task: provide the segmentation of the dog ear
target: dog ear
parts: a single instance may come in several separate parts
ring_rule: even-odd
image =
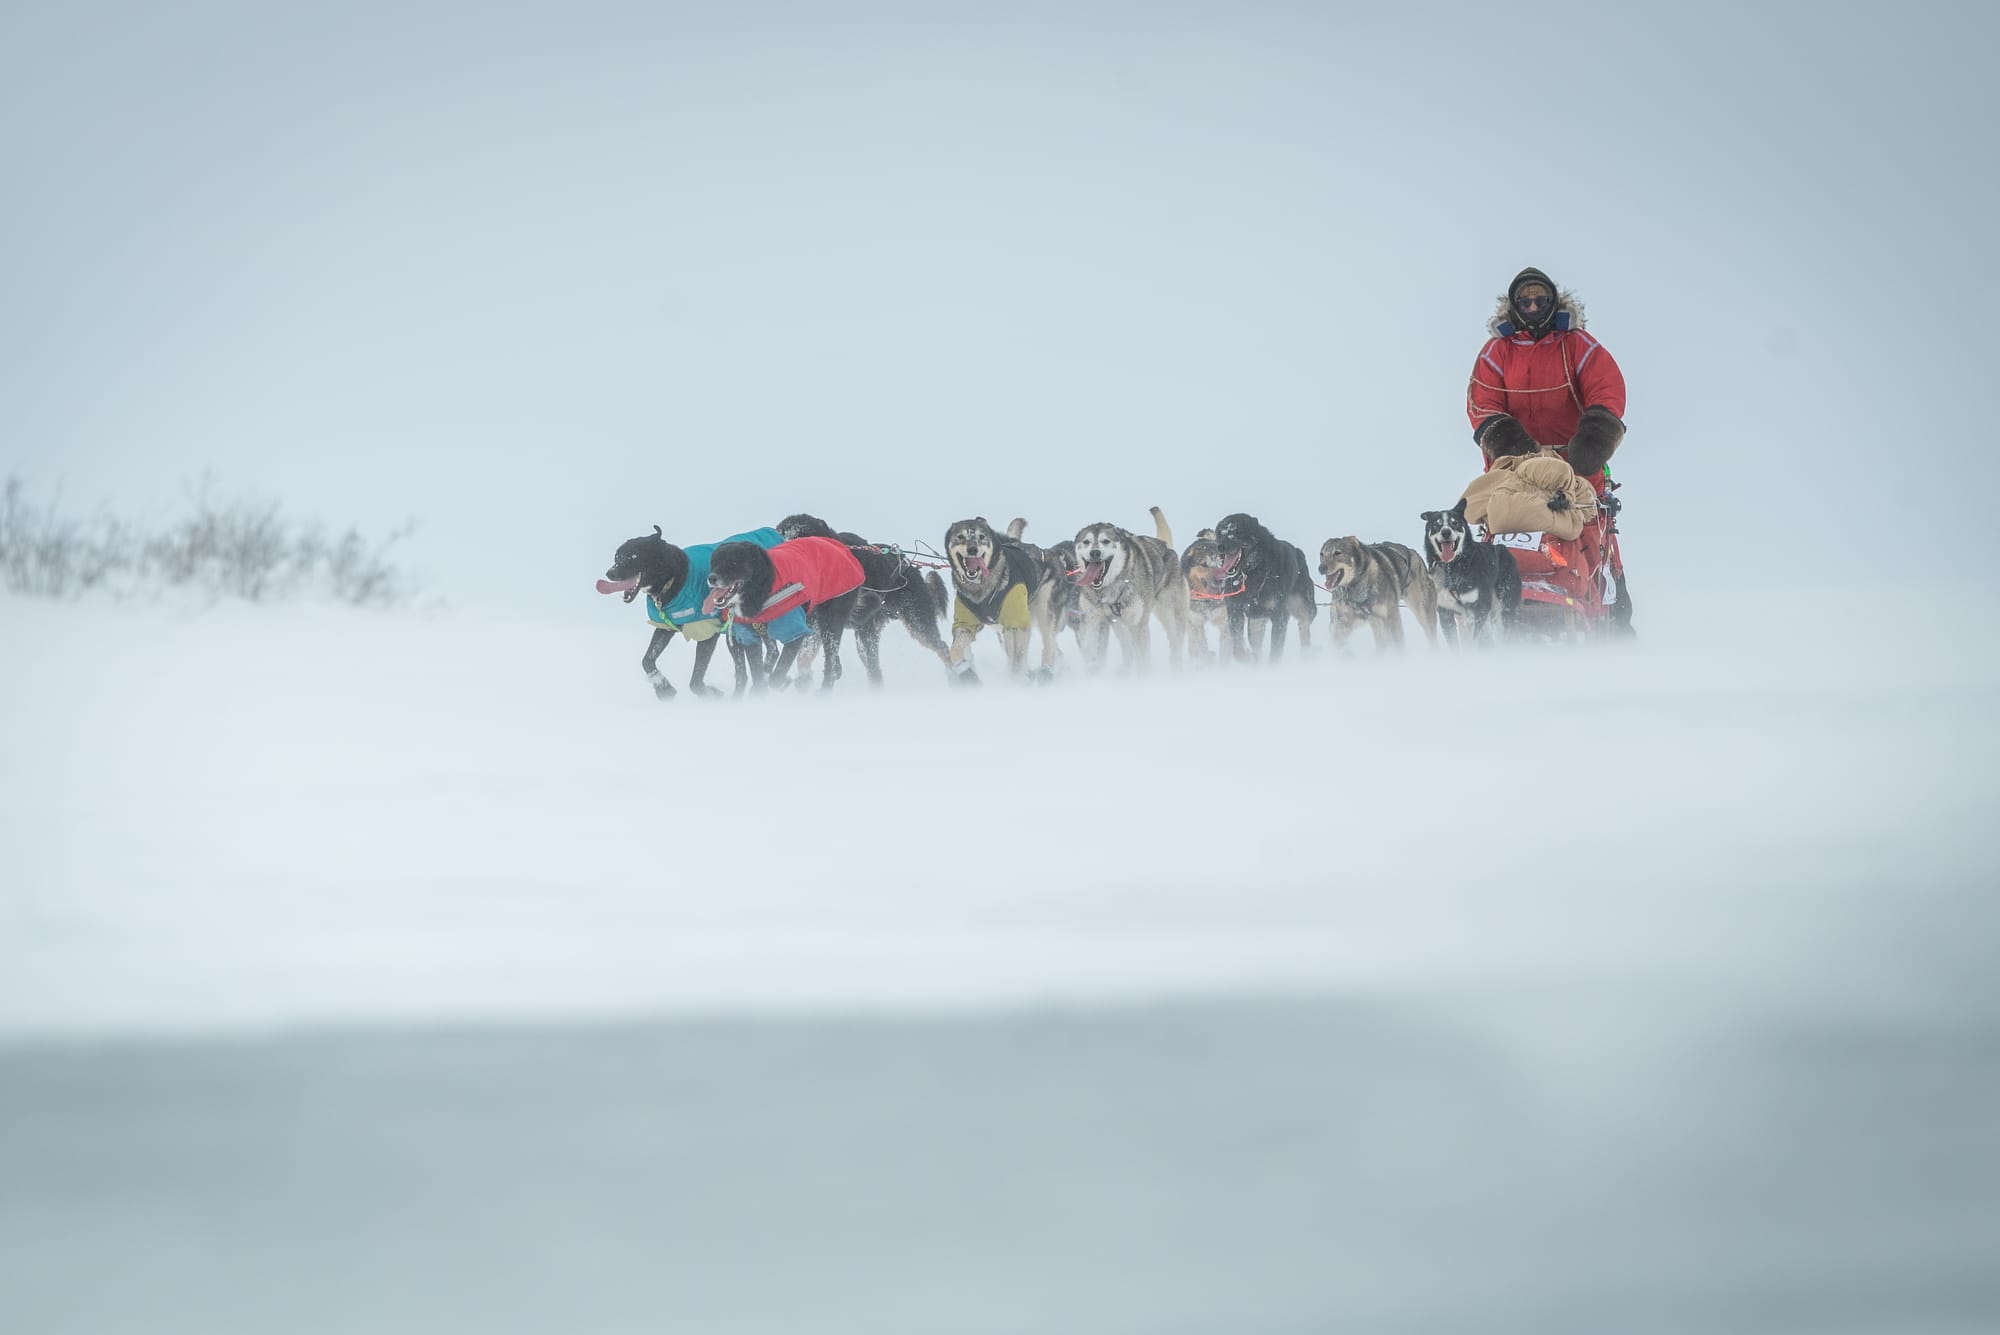
[[[654,537],[663,539],[663,533],[661,527],[656,524],[653,530],[653,535]]]
[[[1462,496],[1450,512],[1452,517],[1463,520],[1467,504],[1467,499]]]
[[[1420,519],[1427,523],[1432,521],[1439,517],[1441,512],[1431,511],[1427,511],[1420,514]]]

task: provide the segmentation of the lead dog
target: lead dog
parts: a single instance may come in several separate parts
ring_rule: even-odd
[[[1507,548],[1472,540],[1470,526],[1465,518],[1466,501],[1462,497],[1451,510],[1424,512],[1426,562],[1436,593],[1438,627],[1447,643],[1456,647],[1462,620],[1472,643],[1505,638],[1521,603],[1521,581],[1513,553]]]
[[[1352,536],[1330,539],[1321,546],[1319,565],[1322,581],[1332,597],[1334,647],[1337,653],[1360,623],[1370,624],[1377,651],[1404,646],[1404,633],[1399,601],[1407,604],[1434,648],[1436,643],[1436,591],[1419,553],[1394,541],[1369,545]]]
[[[1302,651],[1310,645],[1310,625],[1317,612],[1315,588],[1305,554],[1293,544],[1279,539],[1253,516],[1242,512],[1226,516],[1216,525],[1217,541],[1226,557],[1236,557],[1244,594],[1227,600],[1232,650],[1238,661],[1254,660],[1259,649],[1250,641],[1257,621],[1269,624],[1271,662],[1282,657],[1288,626],[1296,620]]]
[[[1188,611],[1187,586],[1181,572],[1169,525],[1157,505],[1150,510],[1155,520],[1157,537],[1137,535],[1109,522],[1089,525],[1079,531],[1074,542],[1078,566],[1074,578],[1081,617],[1079,635],[1088,671],[1101,671],[1107,658],[1110,634],[1117,632],[1127,670],[1147,671],[1150,666],[1150,621],[1157,617],[1167,635],[1170,665],[1177,670],[1182,666]]]
[[[718,543],[682,548],[665,541],[657,524],[652,534],[639,536],[620,544],[598,588],[601,593],[621,593],[626,604],[644,593],[648,620],[655,627],[641,665],[658,699],[671,700],[677,692],[657,666],[658,659],[677,633],[695,644],[695,662],[688,690],[698,697],[718,697],[722,692],[706,685],[704,678],[723,628],[720,618],[702,610],[711,555]],[[775,529],[758,529],[723,540],[749,542],[761,547],[774,546],[782,539]],[[745,655],[733,638],[729,641],[739,694],[746,678]]]

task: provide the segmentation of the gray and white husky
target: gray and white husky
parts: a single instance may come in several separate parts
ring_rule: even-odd
[[[1081,619],[1079,634],[1087,669],[1100,672],[1107,661],[1109,637],[1116,632],[1122,648],[1124,667],[1144,672],[1150,667],[1150,621],[1157,616],[1167,636],[1170,664],[1178,671],[1185,651],[1188,596],[1171,530],[1160,508],[1152,507],[1157,537],[1136,534],[1108,522],[1089,525],[1078,531],[1074,546],[1078,567],[1074,577]]]

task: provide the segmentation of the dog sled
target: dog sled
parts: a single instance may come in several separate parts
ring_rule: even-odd
[[[1587,481],[1597,498],[1597,514],[1583,524],[1582,531],[1573,540],[1545,532],[1504,532],[1484,534],[1483,540],[1511,550],[1521,578],[1521,603],[1513,625],[1516,634],[1555,640],[1578,640],[1608,633],[1630,633],[1631,609],[1618,540],[1619,487],[1602,469]]]

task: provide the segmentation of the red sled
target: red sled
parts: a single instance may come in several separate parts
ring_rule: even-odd
[[[1523,600],[1516,620],[1516,632],[1556,639],[1581,639],[1609,632],[1629,634],[1631,609],[1618,541],[1616,484],[1602,471],[1589,480],[1598,497],[1598,513],[1576,539],[1560,539],[1544,533],[1484,535],[1483,540],[1511,549],[1520,573]]]

